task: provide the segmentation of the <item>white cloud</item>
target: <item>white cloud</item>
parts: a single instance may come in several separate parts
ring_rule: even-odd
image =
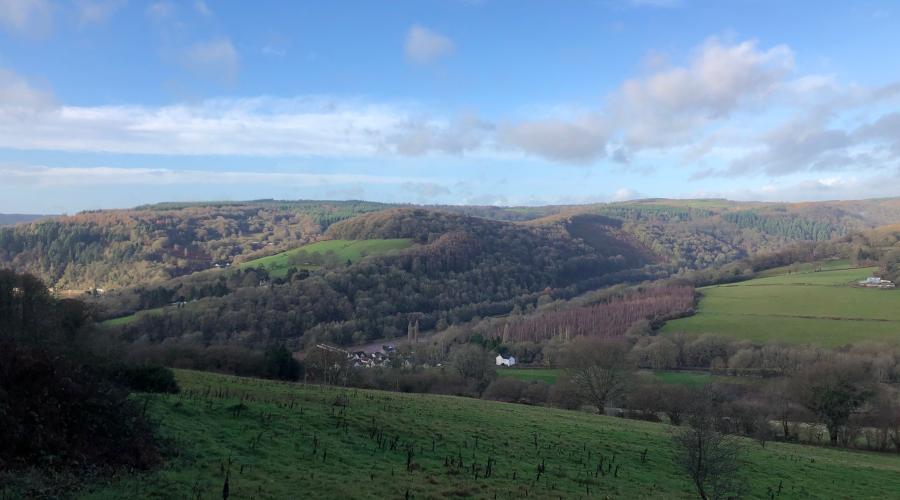
[[[846,149],[852,144],[850,136],[844,130],[827,128],[827,117],[814,116],[799,120],[795,120],[784,124],[762,135],[762,146],[749,154],[732,162],[728,174],[741,174],[762,171],[770,175],[778,175],[805,170],[826,170],[854,164],[854,160]]]
[[[201,74],[229,81],[233,80],[237,75],[240,66],[238,52],[228,38],[218,38],[212,40],[196,43],[187,48],[185,52],[185,59],[189,68]]]
[[[500,128],[499,141],[504,144],[515,147],[529,153],[555,161],[570,163],[590,163],[606,155],[607,125],[596,116],[586,116],[573,120],[568,120],[552,118],[519,122],[504,125]]]
[[[25,79],[11,71],[0,68],[0,120],[6,122],[12,119],[20,119],[22,114],[29,114],[51,108],[54,104],[54,99],[51,93],[34,87]]]
[[[627,80],[613,96],[611,113],[616,126],[621,130],[625,140],[632,148],[668,147],[688,140],[699,130],[714,120],[724,119],[744,105],[760,102],[775,91],[793,69],[793,53],[788,47],[781,45],[761,51],[754,40],[731,45],[723,44],[719,39],[711,38],[698,49],[688,65],[664,69],[644,78]]]
[[[455,52],[455,45],[450,38],[419,25],[413,25],[408,31],[405,43],[404,49],[407,60],[419,64],[427,64],[452,54]]]
[[[448,123],[444,121],[415,118],[411,119],[397,128],[396,132],[387,138],[387,144],[395,152],[404,156],[419,156],[434,152],[458,155],[481,149],[494,129],[493,125],[480,119],[474,115],[467,115],[453,122]]]
[[[879,197],[892,197],[900,195],[900,171],[895,170],[868,176],[848,175],[825,176],[773,181],[757,187],[742,188],[729,191],[698,193],[704,197],[722,197],[738,200],[773,201],[813,201],[865,199]]]
[[[16,184],[44,188],[85,186],[89,187],[127,185],[149,186],[154,185],[189,185],[193,184],[214,185],[235,185],[262,184],[312,187],[348,184],[406,185],[425,182],[415,177],[399,177],[350,174],[322,174],[314,173],[178,170],[158,168],[86,167],[49,167],[43,166],[9,167],[0,166],[0,175],[11,184]]]
[[[619,188],[613,195],[612,200],[617,202],[633,200],[642,198],[644,196],[639,192],[630,188]]]
[[[118,10],[126,4],[126,0],[76,0],[75,5],[78,15],[80,24],[96,24],[105,22]]]
[[[465,118],[453,123],[416,118],[418,112],[399,105],[374,104],[352,99],[334,99],[326,97],[212,99],[195,103],[163,106],[74,106],[56,105],[49,93],[38,90],[14,73],[0,69],[0,148],[106,152],[160,155],[229,155],[359,157],[425,154],[432,151],[447,154],[455,154],[480,147],[483,124],[475,118]]]
[[[47,0],[0,0],[0,26],[15,34],[30,37],[38,37],[44,35],[50,30],[52,23],[53,5]]]

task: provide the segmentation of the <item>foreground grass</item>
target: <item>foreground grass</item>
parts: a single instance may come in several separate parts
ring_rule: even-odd
[[[149,415],[160,422],[161,432],[181,451],[160,471],[123,477],[82,491],[84,498],[220,498],[227,473],[231,498],[427,498],[456,497],[501,498],[695,498],[690,483],[674,464],[668,426],[592,415],[584,413],[452,397],[324,388],[194,372],[178,371],[183,394],[145,396]],[[773,443],[764,449],[748,440],[746,470],[753,498],[762,498],[782,484],[782,496],[793,498],[892,498],[900,491],[900,457]],[[349,406],[333,406],[340,394],[348,396]],[[601,459],[605,465],[602,475],[596,472]],[[538,477],[538,465],[543,463],[546,471]],[[493,472],[485,477],[488,462]],[[646,462],[639,459],[646,448]]]
[[[319,267],[310,263],[292,263],[293,258],[303,252],[310,254],[319,254],[324,255],[332,252],[337,262],[343,263],[348,261],[354,262],[365,256],[386,254],[391,251],[405,249],[412,245],[412,239],[372,239],[368,240],[333,240],[321,241],[302,246],[288,251],[242,263],[236,266],[239,269],[264,267],[272,277],[285,277],[290,266],[300,269],[314,269]]]
[[[663,333],[683,332],[696,333],[710,333],[761,342],[776,341],[834,347],[867,340],[900,344],[900,291],[856,288],[849,285],[872,275],[873,267],[784,274],[759,278],[740,283],[701,288],[703,297],[694,316],[669,322],[662,329]]]

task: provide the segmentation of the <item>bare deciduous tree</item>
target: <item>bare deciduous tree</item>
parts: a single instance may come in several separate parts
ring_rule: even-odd
[[[579,337],[566,348],[564,363],[569,378],[583,398],[589,401],[597,407],[598,412],[602,414],[607,403],[623,396],[633,374],[635,366],[630,354],[628,345],[624,342],[598,338]]]
[[[687,472],[701,499],[739,498],[745,491],[745,484],[740,473],[742,461],[742,450],[739,440],[734,436],[720,432],[717,413],[713,407],[712,398],[707,394],[701,394],[691,409],[690,415],[687,419],[688,425],[681,428],[672,436],[675,449],[675,460],[678,467]]]

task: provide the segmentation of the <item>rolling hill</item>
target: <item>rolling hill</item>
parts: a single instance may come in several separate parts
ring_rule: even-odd
[[[414,207],[356,201],[293,201],[261,200],[242,202],[163,203],[126,210],[103,210],[50,218],[0,229],[0,265],[36,275],[58,289],[84,290],[97,287],[107,289],[153,284],[227,263],[233,264],[289,250],[319,239],[333,224],[363,214],[381,211],[390,215],[397,208],[419,208],[473,218],[520,222],[534,227],[563,225],[588,244],[607,237],[603,245],[626,239],[631,247],[639,243],[646,258],[664,263],[672,269],[695,269],[721,265],[761,252],[776,251],[796,241],[821,241],[888,224],[900,223],[900,199],[891,199],[793,204],[699,200],[652,199],[608,204],[523,207],[446,206]],[[331,233],[327,239],[361,239]]]
[[[604,248],[569,236],[561,226],[531,226],[421,209],[396,209],[359,216],[330,226],[325,237],[333,238],[293,252],[310,258],[309,248],[335,250],[334,263],[283,279],[277,279],[289,254],[234,267],[226,272],[208,272],[180,279],[177,291],[161,285],[142,292],[164,298],[143,308],[158,307],[181,295],[200,299],[182,308],[166,308],[163,314],[144,315],[127,325],[124,334],[128,339],[180,337],[198,331],[203,338],[222,344],[238,337],[243,344],[263,345],[272,341],[287,342],[294,346],[325,340],[343,345],[402,334],[413,315],[424,329],[466,321],[474,317],[507,314],[518,304],[535,303],[542,294],[564,299],[588,290],[630,279],[645,279],[643,252],[626,241]],[[384,254],[353,261],[365,251]],[[195,289],[209,290],[199,295],[191,295]],[[336,258],[339,250],[348,259]],[[265,269],[268,263],[275,276]]]
[[[53,217],[49,215],[31,214],[0,214],[0,226],[10,226],[18,224],[26,223],[45,218]]]

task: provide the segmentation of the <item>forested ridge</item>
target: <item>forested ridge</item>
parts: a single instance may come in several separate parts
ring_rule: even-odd
[[[348,265],[322,269],[309,275],[293,275],[288,282],[257,285],[253,280],[221,297],[209,297],[163,315],[147,315],[123,328],[126,336],[135,341],[141,338],[154,342],[169,337],[192,335],[206,342],[224,343],[236,341],[251,345],[263,345],[272,341],[288,341],[297,346],[316,340],[346,344],[402,334],[413,315],[424,329],[467,321],[477,316],[508,314],[517,304],[534,303],[540,295],[568,296],[626,279],[619,275],[644,263],[639,257],[621,255],[627,247],[619,246],[606,253],[567,235],[560,226],[533,227],[420,209],[397,209],[344,221],[330,228],[327,235],[337,238],[412,238],[420,244],[391,255],[370,258]],[[251,269],[242,275],[259,272]]]
[[[119,327],[127,340],[152,343],[180,341],[206,346],[232,344],[256,348],[277,340],[298,349],[312,341],[327,341],[345,345],[403,334],[412,317],[419,320],[422,330],[439,329],[480,317],[498,316],[619,283],[635,283],[713,269],[769,255],[768,261],[816,258],[815,252],[795,246],[803,242],[815,243],[838,235],[845,238],[842,248],[860,259],[874,259],[865,241],[852,248],[854,233],[888,221],[900,222],[900,204],[893,200],[807,204],[738,203],[721,200],[653,200],[597,205],[542,207],[438,207],[396,206],[364,202],[326,202],[261,200],[249,202],[167,203],[122,210],[88,212],[0,229],[0,266],[33,273],[58,289],[107,289],[93,299],[102,318],[118,317],[146,309],[156,309]],[[356,240],[406,238],[414,242],[409,249],[352,262],[324,259],[325,265],[310,269],[289,269],[286,275],[270,276],[264,268],[231,265],[324,239]],[[742,277],[749,271],[736,267],[731,273]]]
[[[212,204],[162,204],[127,210],[111,210],[86,212],[71,216],[60,217],[0,229],[0,265],[39,276],[51,286],[63,289],[115,288],[143,283],[151,283],[213,267],[217,263],[229,263],[290,248],[316,239],[328,225],[359,213],[380,209],[381,205],[362,202],[249,202]]]

